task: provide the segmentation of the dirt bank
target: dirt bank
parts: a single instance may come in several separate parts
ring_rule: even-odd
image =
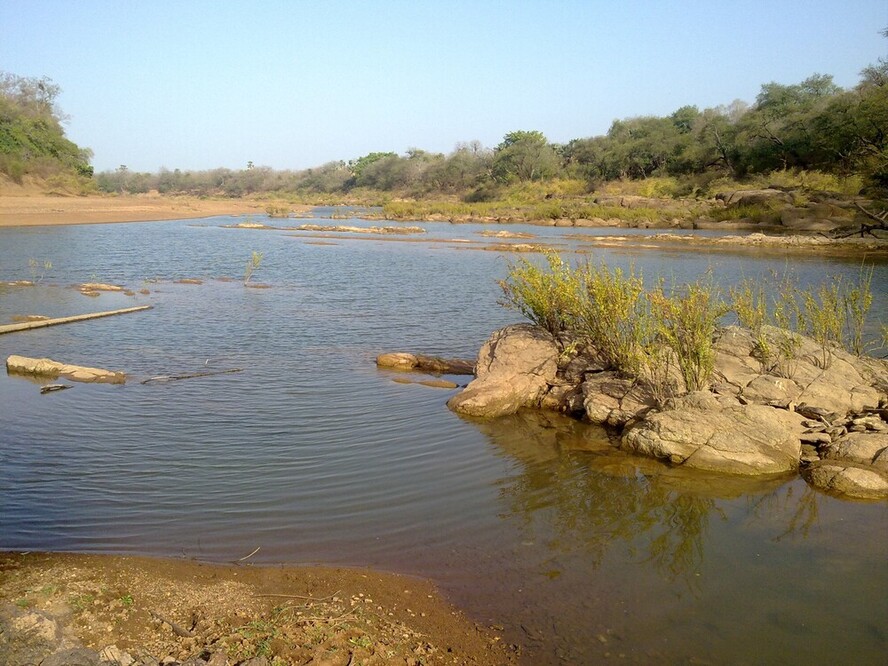
[[[477,664],[484,665],[516,663],[517,655],[492,631],[480,629],[444,601],[431,583],[418,579],[358,569],[307,567],[251,567],[132,557],[63,554],[0,553],[0,663],[40,663],[46,654],[81,647],[106,655],[127,655],[140,663],[203,663],[216,655],[214,663],[238,664],[260,656],[270,665],[297,664]]]

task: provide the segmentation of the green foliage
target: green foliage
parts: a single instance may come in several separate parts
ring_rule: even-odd
[[[557,155],[542,133],[538,131],[515,131],[505,135],[504,140],[495,148],[492,166],[492,174],[495,180],[502,182],[544,180],[552,177],[560,170]]]
[[[641,376],[645,361],[645,346],[650,337],[650,319],[645,307],[643,278],[631,268],[625,275],[621,268],[610,269],[603,261],[598,266],[590,263],[580,272],[583,290],[573,332],[597,350],[606,364],[628,376],[636,377]]]
[[[764,370],[771,370],[774,359],[774,350],[768,337],[765,333],[765,325],[770,321],[767,290],[764,282],[747,279],[729,289],[732,309],[736,314],[741,325],[749,330],[752,334],[756,353]]]
[[[63,116],[56,108],[55,101],[60,91],[59,87],[46,77],[39,79],[21,77],[0,71],[0,170],[19,184],[27,173],[44,178],[59,173],[69,173],[84,178],[91,178],[93,174],[90,164],[91,151],[81,148],[66,138],[61,123]]]

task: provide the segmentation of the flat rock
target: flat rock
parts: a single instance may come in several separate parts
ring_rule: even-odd
[[[403,370],[415,370],[443,374],[468,375],[474,374],[474,362],[460,359],[448,359],[432,356],[402,352],[393,352],[378,355],[376,361],[378,367]]]
[[[6,365],[8,374],[18,374],[44,376],[52,378],[64,377],[73,381],[93,383],[124,383],[126,378],[125,373],[103,369],[62,363],[48,358],[32,358],[15,355],[7,357]]]

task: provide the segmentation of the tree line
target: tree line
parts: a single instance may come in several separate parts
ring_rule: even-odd
[[[161,168],[157,173],[134,172],[124,166],[94,175],[94,185],[104,192],[151,192],[235,196],[263,193],[335,197],[368,190],[410,197],[458,196],[469,203],[493,199],[508,185],[568,178],[586,182],[590,191],[603,182],[667,176],[681,179],[688,194],[717,178],[743,179],[780,170],[818,171],[839,176],[856,175],[870,193],[888,193],[888,61],[882,59],[862,71],[859,84],[847,90],[836,85],[830,75],[815,74],[797,84],[765,83],[752,105],[741,101],[713,108],[681,107],[668,116],[642,116],[615,120],[606,134],[560,144],[550,142],[541,131],[516,131],[506,134],[500,144],[490,149],[475,141],[460,144],[448,155],[412,148],[403,154],[376,151],[349,161],[335,161],[305,170],[277,170],[248,163],[243,169],[222,168],[200,171]],[[15,178],[47,168],[49,162],[85,177],[91,176],[90,153],[65,139],[55,101],[59,88],[47,79],[25,79],[6,74],[0,76],[0,170]]]

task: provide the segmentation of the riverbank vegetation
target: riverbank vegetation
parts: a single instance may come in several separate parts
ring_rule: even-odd
[[[828,368],[835,349],[844,349],[859,356],[886,343],[864,339],[871,302],[872,269],[862,268],[857,281],[833,279],[820,285],[801,288],[789,274],[764,280],[747,279],[725,293],[709,274],[689,284],[668,284],[661,277],[646,285],[642,275],[631,267],[626,271],[600,262],[572,266],[553,251],[548,251],[543,264],[524,258],[510,265],[507,278],[500,282],[504,295],[502,305],[515,310],[553,335],[568,355],[583,349],[594,349],[602,366],[646,383],[654,396],[665,398],[678,392],[704,390],[710,384],[714,359],[713,343],[717,329],[730,316],[751,331],[762,370],[791,378],[803,334],[815,340],[820,346],[819,367]]]

